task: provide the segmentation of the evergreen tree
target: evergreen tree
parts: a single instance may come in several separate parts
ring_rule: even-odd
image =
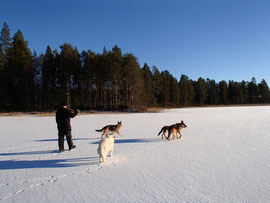
[[[180,104],[185,106],[188,105],[188,90],[187,81],[189,80],[188,76],[182,74],[179,82],[180,92]]]
[[[145,63],[142,69],[141,69],[143,80],[144,93],[143,94],[143,104],[148,107],[152,105],[153,97],[154,97],[153,92],[153,83],[152,85],[153,78],[152,74],[150,70],[150,67]]]
[[[55,101],[56,91],[56,62],[55,55],[51,49],[48,45],[44,56],[42,62],[41,73],[42,83],[41,87],[42,87],[41,91],[42,95],[42,109],[43,107],[46,111],[47,110],[54,107],[56,105]]]
[[[228,100],[227,101],[228,93],[228,89],[227,82],[223,80],[224,81],[219,82],[218,88],[219,102],[221,104],[227,104]]]
[[[1,30],[0,37],[0,45],[2,48],[5,55],[8,49],[11,45],[11,43],[12,39],[10,35],[10,31],[9,27],[6,22],[4,22],[3,27]]]
[[[10,48],[8,50],[6,55],[5,68],[5,76],[6,80],[5,87],[5,94],[7,98],[7,105],[10,105],[13,109],[18,110],[29,110],[33,108],[34,94],[33,85],[34,87],[34,77],[33,58],[32,53],[28,47],[28,43],[24,39],[22,32],[19,30],[15,34]]]
[[[4,55],[2,47],[0,45],[0,72],[4,70]]]
[[[133,106],[140,105],[142,102],[142,96],[143,82],[140,67],[136,57],[132,54],[124,54],[123,59],[122,76],[121,83],[122,81],[121,88],[123,95],[122,100],[122,104],[124,104],[124,106]]]
[[[83,106],[83,108],[89,109],[92,108],[92,103],[91,105],[92,100],[93,86],[94,81],[93,80],[95,67],[96,65],[96,58],[97,58],[95,53],[89,50],[90,51],[85,52],[84,50],[81,55],[82,64],[83,72],[82,78],[85,89],[85,91],[83,94],[85,98],[85,102]]]
[[[154,106],[159,105],[159,106],[163,104],[162,99],[162,93],[161,95],[162,89],[162,83],[161,79],[162,81],[161,75],[157,67],[155,66],[152,67],[153,83],[153,93],[154,97],[152,103],[153,101],[152,105]]]
[[[41,94],[42,74],[41,76],[42,70],[42,60],[44,57],[44,55],[42,54],[38,56],[38,55],[35,50],[33,53],[33,58],[34,76],[34,109],[37,110],[42,110],[41,107],[41,103],[42,99]]]
[[[269,88],[265,80],[263,79],[258,85],[258,98],[260,103],[268,103],[270,100],[270,95]]]
[[[160,87],[161,87],[160,102],[164,108],[165,107],[168,106],[170,97],[170,76],[168,71],[166,70],[164,71],[162,71],[160,75],[161,76],[161,80]]]
[[[217,93],[217,89],[215,80],[213,80],[207,79],[208,91],[208,99],[207,103],[213,105],[217,104],[218,100]]]
[[[113,97],[112,93],[113,89],[111,77],[110,67],[109,58],[109,54],[105,47],[104,46],[103,53],[101,54],[97,54],[96,57],[96,64],[94,69],[93,78],[94,85],[93,90],[93,106],[94,108],[103,109],[112,108],[113,104]]]
[[[207,84],[205,80],[200,77],[195,84],[195,102],[200,105],[202,105],[206,104],[207,99],[208,95],[207,88]]]
[[[231,81],[229,81],[229,89],[228,87],[229,92],[228,96],[230,103],[235,104],[242,104],[244,98],[244,94],[243,89],[241,85],[242,84],[237,82]]]
[[[4,84],[5,79],[4,74],[4,56],[3,51],[1,45],[0,48],[0,110],[3,109],[5,101],[4,103],[4,96],[5,98],[4,92],[5,94],[4,88],[5,82]]]
[[[190,105],[192,105],[194,101],[195,91],[194,93],[194,88],[192,80],[189,79],[188,76],[182,74],[179,82],[180,94],[180,104],[185,106]]]
[[[187,104],[189,105],[193,105],[194,103],[195,93],[195,89],[193,83],[192,79],[191,81],[190,79],[187,84],[188,90],[188,95]]]
[[[179,85],[177,81],[173,76],[171,79],[171,90],[172,88],[171,102],[175,105],[173,106],[178,106],[180,103],[180,90]]]
[[[255,78],[253,77],[249,83],[248,84],[248,102],[252,104],[257,103],[258,103],[258,88],[257,83]]]
[[[57,79],[59,87],[59,96],[58,100],[66,100],[67,103],[70,107],[71,103],[71,91],[76,87],[74,83],[74,78],[75,74],[80,68],[80,57],[77,50],[73,48],[70,44],[65,44],[61,46],[60,45],[61,51],[59,57],[58,55],[57,68]]]
[[[162,71],[160,75],[161,80],[160,87],[161,87],[160,102],[164,107],[171,106],[175,106],[173,105],[179,104],[179,87],[177,81],[169,72],[170,71],[164,70],[166,71]]]
[[[247,86],[247,82],[243,80],[240,85],[241,85],[242,92],[241,103],[242,104],[246,104],[248,101],[247,102],[248,98],[248,93]]]
[[[113,90],[112,88],[113,94],[113,104],[115,109],[117,109],[119,104],[119,85],[120,75],[122,64],[122,52],[120,48],[116,45],[115,45],[109,53],[110,74],[110,80],[112,83]]]

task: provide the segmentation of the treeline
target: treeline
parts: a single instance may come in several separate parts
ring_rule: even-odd
[[[116,45],[109,52],[105,47],[102,53],[96,53],[90,50],[79,52],[77,48],[69,44],[64,44],[60,47],[60,51],[51,49],[49,45],[44,54],[32,53],[28,46],[28,42],[24,40],[23,34],[19,29],[11,39],[10,35],[10,31],[7,23],[4,23],[0,37],[0,110],[5,111],[49,111],[54,110],[58,106],[59,102],[65,100],[71,107],[78,108],[85,110],[95,109],[100,110],[112,110],[139,107],[155,107],[153,106],[172,107],[197,105],[238,104],[246,104],[269,103],[270,99],[270,95],[269,88],[265,80],[257,84],[255,77],[249,82],[222,81],[218,82],[214,80],[200,78],[196,81],[190,79],[184,75],[178,80],[166,70],[160,72],[156,66],[150,67],[145,63],[141,68],[136,57],[131,53],[122,53],[121,49]]]

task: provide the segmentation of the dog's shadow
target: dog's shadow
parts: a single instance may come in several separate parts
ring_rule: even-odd
[[[116,144],[120,144],[135,143],[145,143],[154,142],[158,142],[161,140],[153,139],[118,139],[116,138],[114,142]],[[90,144],[98,144],[101,142],[99,141],[95,141],[97,142],[93,142]]]

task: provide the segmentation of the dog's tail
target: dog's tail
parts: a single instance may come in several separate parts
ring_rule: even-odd
[[[95,130],[97,132],[101,132],[105,129],[101,128],[103,129]]]
[[[163,129],[163,127],[160,132],[159,132],[157,136],[158,136],[162,133]]]

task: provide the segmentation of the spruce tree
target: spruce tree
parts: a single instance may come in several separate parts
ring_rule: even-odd
[[[218,86],[219,102],[221,104],[227,104],[228,91],[227,82],[223,80],[224,81],[220,81]]]
[[[3,71],[4,67],[4,53],[2,48],[0,45],[0,72]]]
[[[207,89],[207,85],[206,81],[202,78],[200,77],[195,84],[196,99],[196,103],[200,105],[202,105],[206,104],[207,99],[208,95]]]
[[[178,106],[180,103],[180,90],[179,85],[177,80],[172,76],[171,79],[171,86],[172,92],[171,97],[171,101],[174,106]]]
[[[34,91],[33,87],[34,85],[34,78],[33,57],[31,52],[28,46],[28,42],[24,41],[23,33],[19,30],[15,34],[10,48],[8,50],[6,56],[5,67],[5,71],[6,83],[5,90],[6,92],[8,105],[11,105],[14,109],[23,111],[33,109],[34,105],[33,103]]]
[[[153,78],[152,74],[150,70],[150,67],[145,63],[142,69],[141,69],[143,80],[143,85],[144,89],[143,96],[143,104],[148,107],[150,107],[152,105],[153,97],[153,83],[152,85]]]
[[[185,106],[188,105],[189,105],[188,100],[189,95],[188,88],[188,83],[189,79],[188,76],[182,74],[179,82],[180,92],[180,104]]]
[[[171,105],[171,97],[172,91],[171,86],[170,82],[171,84],[171,77],[170,73],[166,70],[164,71],[162,71],[160,75],[161,77],[161,96],[160,100],[161,99],[160,103],[165,107],[169,106],[170,103]]]
[[[97,54],[96,57],[96,63],[94,67],[93,78],[93,84],[94,82],[93,89],[93,99],[92,103],[94,108],[97,108],[103,110],[104,108],[107,109],[107,108],[111,109],[113,105],[113,93],[112,76],[110,70],[109,54],[106,48],[104,46],[103,53],[101,54]]]
[[[123,93],[122,102],[125,106],[137,106],[141,104],[142,102],[142,98],[143,92],[142,94],[143,86],[143,81],[139,64],[136,57],[132,54],[125,54],[123,57],[123,64],[121,74],[121,92]]]
[[[263,79],[258,85],[258,98],[260,103],[268,103],[270,100],[270,95],[269,88],[265,80]]]
[[[4,55],[1,45],[0,48],[0,111],[4,106],[4,102],[5,104],[4,100],[5,94],[4,96],[5,91],[4,93],[4,88],[5,82],[4,84],[5,79],[4,74]]]
[[[159,105],[158,106],[162,105],[162,100],[161,96],[162,97],[161,93],[162,91],[162,87],[161,83],[162,83],[161,75],[157,67],[155,66],[152,67],[153,83],[153,93],[154,97],[153,100],[153,104],[152,102],[153,106]]]
[[[33,59],[34,77],[34,109],[39,111],[42,110],[41,107],[41,103],[42,97],[41,99],[41,94],[42,74],[41,76],[42,70],[42,61],[44,57],[44,55],[43,54],[39,55],[37,54],[35,50],[34,49],[33,55]]]
[[[80,57],[78,51],[71,46],[70,44],[65,44],[61,46],[60,45],[61,50],[60,54],[57,59],[57,76],[59,88],[58,100],[65,100],[70,107],[71,105],[71,96],[72,90],[76,87],[73,80],[76,73],[80,68],[81,66],[80,61]]]
[[[258,103],[258,88],[256,80],[253,76],[251,80],[248,84],[248,102],[252,104]]]
[[[82,75],[83,73],[82,78],[85,89],[83,94],[85,98],[83,106],[83,108],[90,109],[92,106],[92,99],[94,79],[94,72],[96,64],[97,58],[95,53],[89,50],[87,51],[88,52],[84,51],[81,53],[82,67],[83,68]]]
[[[116,45],[115,45],[109,53],[110,72],[110,81],[111,79],[113,90],[112,88],[113,94],[113,104],[115,109],[117,109],[119,104],[119,85],[120,75],[122,64],[122,52],[120,48]]]
[[[1,30],[0,37],[0,46],[2,47],[4,55],[5,53],[6,55],[6,53],[8,49],[11,45],[11,43],[12,39],[10,35],[10,31],[9,27],[6,22],[4,22],[3,27]]]
[[[48,110],[53,108],[56,104],[55,98],[56,92],[56,68],[57,70],[56,63],[56,57],[51,48],[50,47],[48,45],[44,56],[42,62],[41,72],[42,80],[42,86],[41,84],[42,90],[41,89],[42,97],[42,107],[44,110]]]

